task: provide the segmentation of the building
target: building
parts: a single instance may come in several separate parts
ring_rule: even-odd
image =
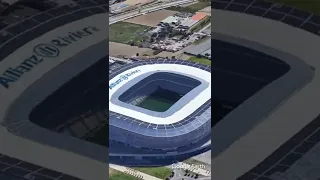
[[[185,19],[180,25],[180,27],[187,29],[189,29],[189,30],[193,28],[202,22],[207,18],[207,15],[204,13],[201,12],[197,13],[191,17]]]

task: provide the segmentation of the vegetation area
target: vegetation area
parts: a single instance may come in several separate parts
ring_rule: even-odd
[[[211,66],[211,60],[205,58],[191,57],[189,60],[193,62],[198,62],[198,63]]]
[[[167,8],[169,10],[177,11],[182,12],[187,12],[194,13],[209,6],[211,6],[211,1],[207,0],[200,0],[198,3],[192,4],[188,6],[184,7],[180,6],[176,6]]]
[[[109,26],[109,41],[114,42],[132,45],[136,45],[146,39],[149,39],[149,36],[145,35],[144,29],[145,30],[150,27],[148,26],[136,24],[125,22],[118,22]]]
[[[285,4],[289,6],[292,6],[305,11],[313,13],[320,14],[320,1],[318,0],[266,0],[268,1],[281,4]]]
[[[172,172],[172,170],[166,167],[157,167],[153,168],[133,168],[136,170],[155,177],[162,179],[164,179],[170,176]]]
[[[109,169],[109,180],[141,180],[135,177],[121,172],[111,169]]]

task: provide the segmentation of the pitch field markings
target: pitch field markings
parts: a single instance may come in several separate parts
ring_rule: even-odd
[[[172,105],[172,103],[168,103],[155,98],[149,97],[139,104],[138,105],[138,106],[152,111],[163,112],[164,112],[169,109]]]
[[[137,104],[137,106],[150,110],[158,112],[163,112],[167,111],[170,107],[180,99],[184,96],[183,95],[172,91],[160,88],[158,88],[155,92],[151,93],[148,97]]]

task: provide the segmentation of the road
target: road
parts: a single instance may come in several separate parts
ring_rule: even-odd
[[[117,16],[113,16],[109,17],[109,25],[121,21],[138,16],[143,15],[143,14],[152,12],[160,10],[173,6],[180,5],[192,2],[195,0],[178,0],[180,1],[176,1],[165,4],[162,4],[158,6],[150,7],[143,9],[140,10],[140,12],[138,11],[131,12],[123,14],[121,14]]]
[[[211,26],[211,23],[210,23],[204,27],[200,30],[198,32],[200,33],[207,29],[207,28]]]

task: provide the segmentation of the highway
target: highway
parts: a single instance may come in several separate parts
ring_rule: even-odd
[[[121,21],[132,18],[137,16],[144,15],[144,14],[156,11],[173,6],[175,6],[185,4],[196,1],[194,0],[178,0],[180,1],[176,1],[172,2],[162,5],[150,7],[144,9],[138,10],[132,12],[124,13],[114,16],[109,17],[109,25]]]

